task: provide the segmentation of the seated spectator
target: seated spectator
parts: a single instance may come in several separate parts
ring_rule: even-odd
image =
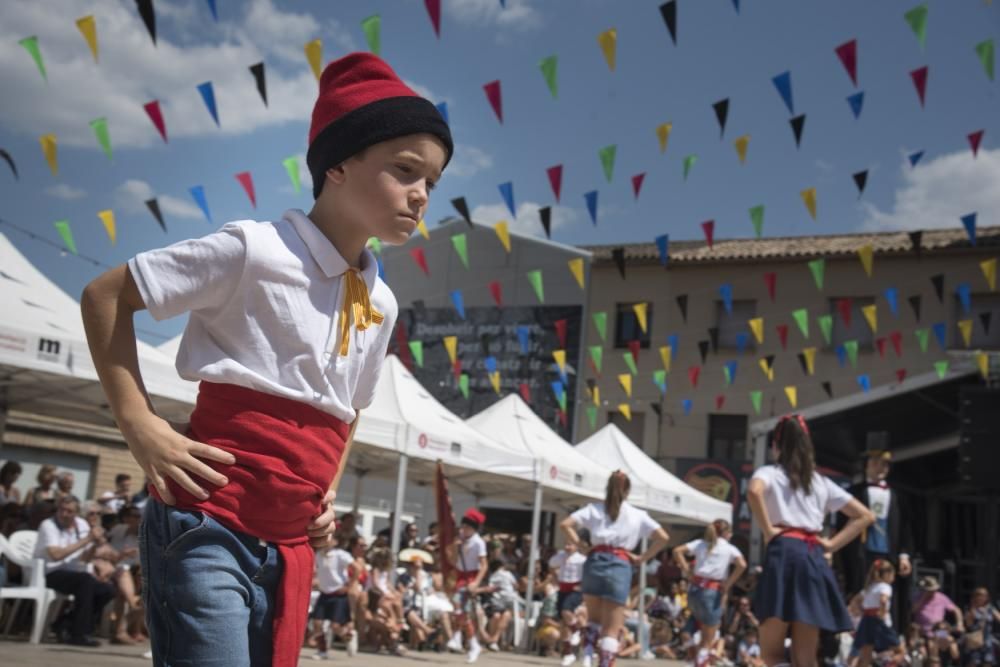
[[[105,509],[105,514],[110,514],[117,515],[121,510],[129,501],[131,497],[131,476],[126,473],[118,473],[115,478],[115,490],[102,493],[98,500]]]
[[[433,563],[433,557],[428,552],[414,548],[400,553],[400,559],[407,571],[398,577],[397,590],[402,598],[404,618],[410,630],[410,646],[416,648],[428,641],[433,633],[433,628],[424,618],[424,606],[429,606],[434,595],[434,584],[431,574],[423,568]],[[437,633],[439,645],[450,634]],[[450,630],[450,622],[444,626],[446,632]]]
[[[388,621],[388,626],[397,633],[403,624],[404,616],[401,596],[392,583],[392,576],[390,570],[394,564],[394,559],[388,549],[378,548],[372,551],[370,555],[371,572],[370,591],[378,594],[379,600],[379,610],[383,612]]]
[[[486,628],[481,630],[482,638],[488,649],[495,652],[500,650],[499,643],[503,638],[507,628],[513,617],[515,603],[519,598],[516,588],[517,580],[515,576],[501,560],[493,560],[489,566],[489,573],[486,586],[481,586],[479,592],[484,595],[483,606],[486,619]]]
[[[73,493],[73,488],[75,481],[74,473],[69,470],[58,473],[56,480],[56,486],[55,499],[58,500],[64,497],[70,497],[80,501]]]
[[[110,583],[99,581],[88,567],[87,560],[104,533],[99,526],[93,528],[79,516],[79,503],[71,498],[64,498],[58,503],[56,516],[45,520],[39,526],[35,555],[45,560],[47,586],[61,593],[74,596],[71,612],[55,623],[62,641],[76,646],[95,647],[101,644],[92,637],[95,621],[99,618],[104,606],[114,597],[114,590]]]
[[[671,646],[674,634],[673,629],[669,621],[662,619],[656,619],[652,621],[650,628],[649,647],[654,656],[673,660],[677,657]]]
[[[738,641],[740,637],[745,637],[750,630],[758,630],[760,623],[754,614],[748,597],[741,597],[736,600],[735,604],[731,609],[724,625],[725,634],[734,641]]]
[[[927,576],[919,579],[918,586],[922,592],[912,606],[912,612],[913,620],[920,625],[925,636],[930,634],[939,623],[946,620],[945,616],[947,612],[952,612],[956,620],[956,630],[961,632],[963,628],[961,623],[962,613],[956,604],[945,594],[940,589],[940,584],[936,578],[931,576]]]
[[[115,601],[116,627],[113,643],[126,645],[144,640],[144,624],[142,602],[139,592],[141,588],[141,574],[139,560],[138,532],[141,519],[141,511],[137,508],[127,504],[119,514],[120,522],[108,532],[108,545],[115,552],[111,555],[116,567],[113,577],[118,591]]]
[[[543,598],[538,620],[536,624],[535,637],[538,643],[539,655],[550,657],[556,655],[555,647],[560,643],[561,633],[558,608],[558,587],[551,583],[546,583],[542,590]]]
[[[55,500],[55,491],[54,484],[56,477],[56,466],[49,464],[45,464],[40,467],[36,477],[38,485],[29,489],[24,498],[24,504],[30,506],[48,500]]]
[[[910,667],[926,667],[928,660],[928,654],[926,642],[924,635],[919,624],[911,623],[906,636],[906,643],[908,654],[908,659]]]
[[[954,636],[954,628],[946,621],[941,621],[933,626],[928,642],[929,652],[931,662],[937,661],[943,667],[951,667],[959,665],[960,653],[959,647]]]
[[[759,643],[758,629],[755,627],[746,631],[739,642],[737,657],[737,664],[743,667],[763,667],[764,663],[761,656],[761,649]]]
[[[0,469],[0,507],[9,503],[21,504],[21,492],[14,486],[23,471],[22,467],[17,461],[8,461]]]
[[[428,535],[422,540],[422,548],[432,553],[436,553],[438,546],[438,525],[436,521],[430,523],[428,527]]]
[[[346,545],[359,534],[356,525],[356,515],[352,512],[348,512],[337,517],[334,538],[339,545]]]
[[[1000,628],[1000,611],[990,602],[988,590],[984,587],[980,587],[973,590],[970,601],[970,605],[965,613],[965,624],[966,632],[963,638],[963,647],[966,658],[964,662],[968,665],[996,664],[996,649],[999,643],[997,633]]]
[[[419,529],[416,523],[412,523],[407,524],[401,534],[399,547],[400,551],[409,548],[421,548],[421,541],[419,538]]]

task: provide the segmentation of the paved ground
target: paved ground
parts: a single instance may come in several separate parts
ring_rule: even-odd
[[[86,649],[54,644],[31,645],[24,642],[0,641],[0,665],[8,667],[104,667],[150,665],[151,661],[141,657],[145,648],[112,646],[105,643],[101,648]],[[405,667],[409,665],[431,665],[436,664],[465,665],[464,656],[440,654],[432,652],[412,653],[406,658],[364,653],[349,659],[343,651],[334,651],[328,664],[350,664],[367,667]],[[484,653],[477,664],[486,667],[511,667],[515,665],[526,665],[542,667],[557,667],[558,660],[520,654],[504,653],[496,654]],[[310,659],[314,651],[303,651],[301,667],[325,664]],[[684,663],[658,660],[653,663],[658,667],[679,667]],[[635,661],[635,665],[648,664]]]

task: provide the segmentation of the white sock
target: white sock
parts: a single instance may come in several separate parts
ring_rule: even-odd
[[[599,647],[601,651],[606,651],[613,654],[617,654],[619,647],[619,642],[617,639],[610,637],[603,637],[600,641]]]
[[[479,649],[480,645],[477,637],[473,636],[469,641],[469,645],[470,651]]]

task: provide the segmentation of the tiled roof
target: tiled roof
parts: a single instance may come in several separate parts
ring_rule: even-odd
[[[671,263],[707,263],[733,261],[800,259],[819,257],[855,256],[859,248],[869,245],[873,247],[875,255],[900,255],[913,253],[913,248],[908,231],[818,236],[776,237],[753,239],[715,240],[711,249],[705,241],[671,241],[669,245],[669,259]],[[630,263],[659,262],[659,251],[655,243],[581,246],[593,254],[594,263],[612,262],[612,252],[617,248],[624,248],[625,260]],[[924,252],[960,249],[969,249],[971,245],[964,228],[926,230],[922,231],[921,248]],[[977,247],[992,247],[1000,249],[1000,226],[977,228]]]

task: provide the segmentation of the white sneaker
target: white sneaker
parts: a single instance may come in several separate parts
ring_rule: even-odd
[[[460,635],[458,635],[453,637],[447,642],[446,646],[447,650],[453,653],[463,653],[463,647]]]
[[[582,667],[592,667],[593,661],[593,655],[584,655],[581,662]]]
[[[466,662],[469,664],[475,663],[480,655],[482,650],[477,638],[470,639],[470,647],[467,656]]]
[[[312,659],[318,661],[323,660],[327,660],[329,657],[327,651],[317,651],[312,657]]]
[[[561,663],[560,662],[561,667],[569,667],[575,663],[576,657],[574,653],[570,653],[562,656]]]
[[[489,651],[494,652],[498,652],[501,650],[500,649],[497,642],[491,642],[487,647]]]
[[[570,645],[575,647],[579,645],[581,641],[581,635],[579,631],[574,631],[571,635],[569,639]]]
[[[358,651],[358,636],[357,631],[352,630],[350,637],[346,645],[346,649],[348,656],[352,657],[356,655]]]

